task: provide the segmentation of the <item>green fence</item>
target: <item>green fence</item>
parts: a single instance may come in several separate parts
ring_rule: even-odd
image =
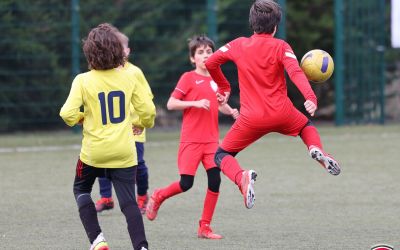
[[[335,0],[335,7],[336,33],[336,39],[335,43],[336,47],[335,53],[336,63],[335,79],[336,91],[336,124],[367,123],[384,123],[385,115],[384,89],[385,85],[385,60],[384,56],[385,48],[385,1],[367,0],[363,1],[353,0],[346,1],[342,0]]]
[[[5,0],[0,2],[0,31],[2,35],[0,39],[0,132],[23,130],[61,128],[65,126],[58,115],[59,110],[66,98],[73,78],[76,74],[87,70],[87,64],[81,50],[81,41],[90,29],[103,22],[110,22],[129,36],[132,52],[131,61],[141,67],[149,81],[154,93],[156,105],[163,108],[170,93],[183,72],[192,69],[189,61],[187,49],[187,41],[193,34],[207,34],[218,39],[217,46],[229,38],[242,34],[248,35],[247,15],[251,1],[212,1],[157,0],[123,1],[93,0],[49,1]],[[226,68],[229,75],[235,74],[231,65]],[[218,13],[229,13],[229,19]],[[225,29],[219,33],[217,28]]]
[[[194,34],[206,33],[215,39],[218,47],[235,37],[251,35],[248,25],[248,12],[253,0],[150,0],[38,0],[34,1],[22,0],[1,0],[0,5],[0,132],[40,129],[57,129],[66,127],[58,116],[59,110],[66,98],[73,78],[76,74],[87,70],[87,65],[81,51],[81,41],[90,29],[103,22],[110,22],[130,37],[130,46],[133,51],[131,61],[142,68],[155,94],[156,105],[162,109],[181,74],[192,68],[188,60],[187,39]],[[282,25],[278,30],[278,37],[285,37],[294,49],[298,57],[311,49],[318,48],[326,50],[335,56],[336,69],[334,78],[321,86],[313,86],[319,100],[319,110],[317,119],[325,118],[332,121],[336,112],[336,120],[338,124],[373,122],[383,122],[384,113],[383,82],[383,73],[384,68],[382,39],[388,39],[387,34],[382,38],[382,12],[385,7],[384,1],[368,0],[364,1],[352,0],[310,0],[306,1],[284,0],[277,0],[286,12]],[[233,64],[229,63],[222,68],[233,85],[231,102],[232,106],[238,106],[237,72]],[[301,109],[303,100],[294,86],[289,83],[289,94],[296,106]],[[334,20],[338,23],[337,29],[335,37]],[[336,36],[336,48],[333,44]]]

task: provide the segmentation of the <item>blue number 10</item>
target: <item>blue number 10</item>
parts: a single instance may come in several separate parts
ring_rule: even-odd
[[[101,91],[98,95],[98,96],[100,103],[102,120],[102,124],[105,125],[107,124],[107,107],[108,105],[108,110],[109,118],[110,122],[114,124],[122,122],[125,118],[125,96],[123,92],[121,91],[112,91],[108,94],[107,98],[107,102],[106,103],[105,93]],[[114,104],[113,100],[114,98],[118,98],[119,107],[119,111],[120,111],[119,117],[115,117],[114,110]]]

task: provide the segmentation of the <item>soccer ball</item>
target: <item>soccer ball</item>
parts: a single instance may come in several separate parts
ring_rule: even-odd
[[[314,83],[322,83],[328,80],[331,76],[334,70],[334,63],[332,57],[326,52],[317,48],[306,53],[301,60],[300,66],[303,71],[308,79],[310,81]]]

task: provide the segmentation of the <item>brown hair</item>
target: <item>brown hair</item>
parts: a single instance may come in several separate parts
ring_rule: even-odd
[[[188,44],[189,52],[190,57],[194,57],[195,53],[197,48],[204,46],[209,46],[212,50],[213,52],[215,49],[215,45],[213,41],[211,39],[204,35],[196,35],[194,36],[188,40]]]
[[[116,34],[123,46],[124,47],[129,48],[129,39],[126,35],[119,31]]]
[[[89,66],[89,69],[102,70],[112,69],[124,64],[124,54],[122,45],[120,40],[116,34],[117,28],[107,23],[98,25],[96,28],[94,28],[90,31],[87,38],[83,42],[83,50]]]
[[[250,28],[255,32],[259,34],[259,33],[263,33],[272,34],[276,25],[277,27],[281,19],[282,14],[280,6],[272,0],[256,0],[250,8],[249,19]]]

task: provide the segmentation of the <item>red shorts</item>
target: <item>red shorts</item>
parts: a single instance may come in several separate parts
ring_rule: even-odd
[[[216,167],[214,160],[214,156],[216,151],[218,147],[218,143],[217,142],[213,143],[180,143],[178,155],[178,164],[179,174],[182,175],[182,174],[195,176],[198,167],[201,161],[206,171],[211,168]]]
[[[265,118],[257,118],[259,117],[248,118],[240,116],[238,118],[227,133],[221,144],[222,149],[229,152],[239,152],[268,133],[275,132],[291,136],[298,136],[308,121],[308,118],[293,106],[288,112]]]

